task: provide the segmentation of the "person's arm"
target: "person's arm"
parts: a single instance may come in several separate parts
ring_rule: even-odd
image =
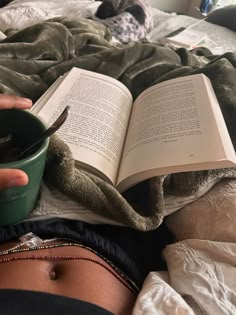
[[[28,176],[23,171],[16,169],[0,169],[0,190],[8,188],[14,186],[22,186],[27,185],[28,181]],[[0,97],[0,109],[7,109],[14,108],[27,109],[31,107],[33,102],[29,99],[15,96],[1,94]]]

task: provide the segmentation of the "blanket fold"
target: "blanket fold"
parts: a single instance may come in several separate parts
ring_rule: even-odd
[[[213,56],[208,49],[201,48],[191,51],[184,49],[176,49],[159,44],[144,41],[125,45],[112,44],[110,30],[98,22],[83,18],[71,19],[61,17],[52,19],[29,27],[21,31],[11,30],[7,32],[8,37],[0,43],[0,92],[28,97],[35,101],[39,98],[56,79],[74,67],[78,67],[112,76],[125,84],[135,98],[146,88],[164,80],[197,73],[203,73],[210,78],[218,99],[230,134],[235,148],[236,146],[236,130],[235,126],[236,100],[236,53],[227,53],[221,56]],[[236,178],[236,169],[227,169],[171,174],[150,179],[130,189],[122,195],[113,187],[97,177],[79,168],[75,164],[68,146],[56,136],[52,136],[50,143],[45,178],[68,196],[84,204],[95,212],[137,229],[145,231],[157,228],[163,220],[165,208],[165,199],[167,195],[186,197],[193,194],[197,198],[208,191],[214,184],[225,178]]]

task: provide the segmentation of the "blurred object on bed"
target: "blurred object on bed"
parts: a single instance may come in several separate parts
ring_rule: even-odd
[[[200,12],[202,12],[204,14],[208,14],[208,11],[209,13],[212,7],[213,3],[213,1],[211,0],[202,0],[200,6]]]
[[[227,28],[231,30],[236,32],[236,5],[230,5],[216,10],[207,15],[206,21],[211,23],[219,25]]]
[[[122,43],[128,43],[132,41],[137,41],[146,38],[147,34],[151,29],[153,24],[150,4],[149,4],[147,0],[128,0],[124,1],[112,0],[107,0],[102,2],[95,14],[95,19],[108,26],[111,31],[113,37],[117,40]]]

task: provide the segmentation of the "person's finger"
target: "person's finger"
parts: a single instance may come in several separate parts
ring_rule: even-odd
[[[27,109],[31,107],[32,106],[32,102],[30,99],[16,96],[10,95],[0,94],[0,109],[7,109],[14,108]]]
[[[22,186],[27,185],[28,181],[28,177],[27,174],[20,170],[16,169],[0,169],[0,190],[1,190],[12,187],[18,186]]]

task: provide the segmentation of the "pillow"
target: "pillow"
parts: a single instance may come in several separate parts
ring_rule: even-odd
[[[148,32],[152,29],[153,23],[151,9],[150,5],[147,0],[131,0],[125,1],[111,0],[107,0],[102,2],[97,11],[95,19],[99,21],[109,27],[114,38],[122,43],[128,43],[131,41],[138,41],[146,38]]]
[[[186,206],[180,210],[166,217],[166,223],[168,228],[174,235],[177,240],[196,239],[235,243],[236,241],[235,225],[236,219],[236,179],[225,179],[216,184],[211,190],[202,197]]]
[[[236,5],[229,5],[222,8],[216,10],[212,12],[207,16],[206,21],[225,27],[234,31],[236,31]]]

